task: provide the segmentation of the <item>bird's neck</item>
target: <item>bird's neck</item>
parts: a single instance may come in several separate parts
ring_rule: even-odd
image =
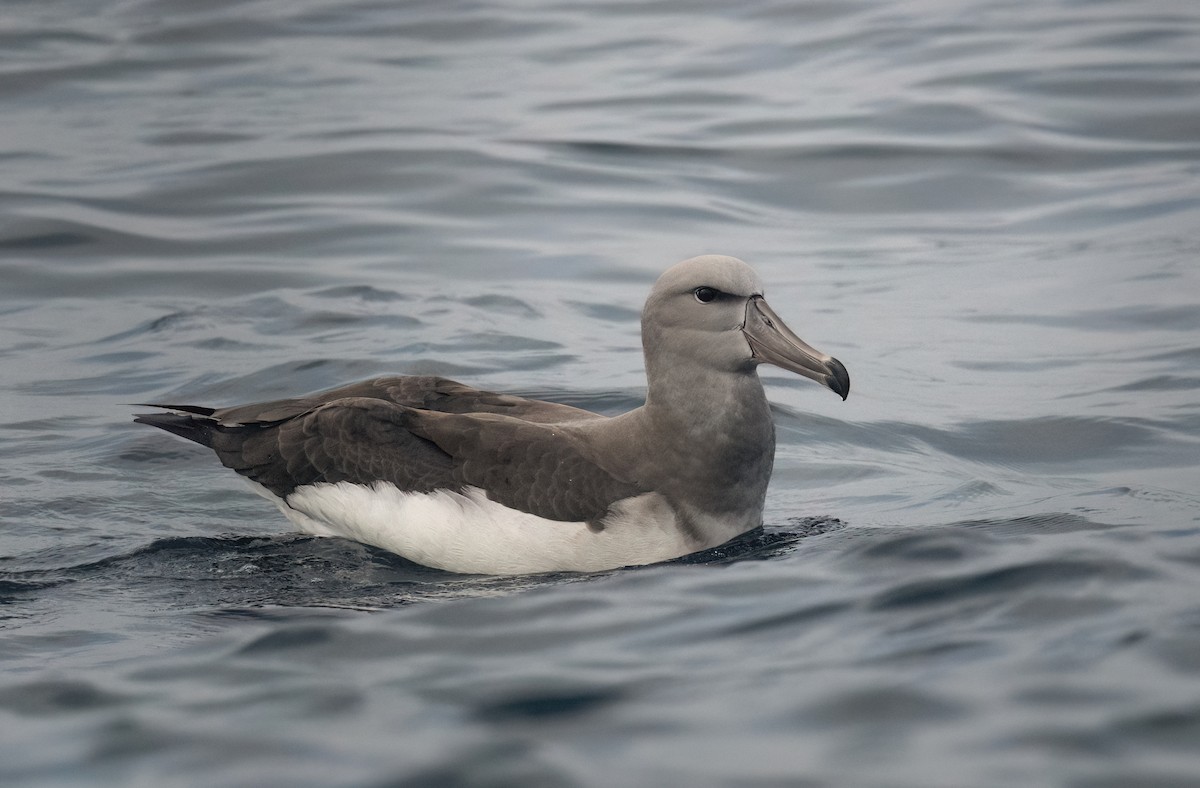
[[[770,423],[768,403],[759,377],[752,369],[741,373],[720,372],[700,367],[676,367],[668,378],[650,376],[644,409],[647,418],[659,427],[696,434],[695,439],[714,430],[726,434],[747,424]]]
[[[750,494],[757,495],[765,491],[765,479],[769,476],[774,454],[774,427],[768,402],[758,375],[751,369],[743,373],[718,372],[701,368],[674,369],[670,380],[652,380],[640,415],[649,433],[657,437],[660,453],[675,455],[675,468],[690,468],[697,477],[711,477],[713,484],[758,486],[761,479],[762,490]]]
[[[774,457],[775,435],[768,402],[757,373],[736,374],[707,371],[682,373],[677,369],[669,387],[651,383],[644,406],[628,415],[636,419],[635,432],[647,438],[631,470],[674,505],[680,526],[699,543],[711,547],[760,524],[763,506]]]

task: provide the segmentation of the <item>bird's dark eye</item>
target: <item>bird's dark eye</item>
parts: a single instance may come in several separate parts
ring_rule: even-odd
[[[715,301],[718,295],[718,291],[714,288],[701,286],[697,288],[693,291],[694,296],[698,302],[706,304]]]

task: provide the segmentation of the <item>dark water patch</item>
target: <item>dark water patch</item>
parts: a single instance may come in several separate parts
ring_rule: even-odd
[[[737,103],[744,100],[736,94],[728,93],[695,91],[691,92],[672,91],[637,95],[608,97],[596,99],[573,100],[549,102],[537,108],[543,111],[557,111],[619,109],[635,109],[641,107],[708,105],[716,103]],[[561,141],[560,145],[577,146],[588,152],[620,153],[623,146],[612,143],[586,142],[573,143]],[[682,147],[674,150],[688,150]]]
[[[910,687],[894,686],[881,686],[839,693],[824,700],[811,704],[797,716],[801,725],[831,725],[841,727],[880,727],[902,722],[911,726],[939,724],[964,717],[968,711],[961,703]]]
[[[330,329],[345,331],[365,335],[375,329],[400,333],[421,325],[423,321],[419,318],[392,311],[378,312],[340,311],[336,310],[304,308],[298,305],[285,302],[277,302],[264,305],[256,301],[254,308],[266,307],[263,311],[243,313],[243,317],[252,320],[255,332],[265,336],[304,336],[310,341],[322,341],[340,334],[328,333]]]
[[[419,346],[423,352],[431,354],[444,353],[448,350],[455,349],[466,352],[479,350],[509,352],[517,352],[526,351],[534,353],[565,349],[561,343],[547,340],[496,332],[466,332],[455,335],[452,342],[440,343],[423,343]]]
[[[204,375],[182,383],[172,390],[155,395],[154,399],[175,403],[220,406],[278,398],[295,397],[324,390],[352,381],[365,379],[394,371],[377,362],[351,358],[309,358],[308,359],[269,364],[260,369],[231,377],[214,374]]]
[[[144,78],[147,72],[189,70],[202,71],[209,67],[226,67],[241,59],[238,55],[230,53],[225,57],[214,54],[195,55],[176,51],[170,57],[122,56],[91,60],[91,62],[63,65],[58,64],[12,70],[0,75],[0,95],[15,95],[68,85],[75,96],[89,96],[102,95],[107,88],[125,78]]]
[[[827,619],[835,619],[852,608],[850,602],[830,602],[802,605],[782,613],[755,616],[746,621],[735,624],[724,630],[724,634],[733,637],[758,636],[786,636],[790,633],[802,631]]]
[[[13,687],[0,688],[0,708],[22,717],[36,717],[77,714],[127,705],[135,702],[137,696],[109,691],[83,680],[62,679],[37,681]]]
[[[478,704],[475,714],[481,721],[492,724],[557,724],[593,714],[601,713],[606,708],[620,701],[625,693],[619,690],[588,687],[555,687],[536,686],[520,691],[510,691],[503,696]]]
[[[79,357],[79,361],[85,363],[92,363],[102,365],[124,364],[140,362],[159,357],[156,353],[145,351],[120,351],[109,353],[103,353]]]
[[[1100,689],[1079,687],[1061,683],[1037,684],[1030,688],[1021,690],[1018,694],[1019,700],[1039,706],[1056,707],[1072,707],[1085,708],[1128,699],[1128,691],[1117,688]]]
[[[1057,595],[1050,593],[1031,593],[1029,598],[1014,601],[1000,619],[1005,625],[1013,628],[1051,626],[1058,622],[1068,623],[1073,621],[1102,619],[1109,614],[1117,614],[1125,605],[1118,599],[1095,592],[1086,598],[1068,595]],[[1116,647],[1134,644],[1144,638],[1144,633],[1133,632],[1122,636]]]
[[[1072,788],[1126,788],[1131,785],[1140,788],[1191,788],[1196,784],[1193,770],[1184,768],[1176,770],[1168,768],[1141,768],[1117,766],[1106,770],[1105,773],[1083,778],[1072,779],[1064,784]],[[1109,741],[1101,752],[1108,753],[1113,750]]]
[[[1200,569],[1200,547],[1188,550],[1180,551],[1172,551],[1164,557],[1170,560],[1194,565]]]
[[[1081,531],[1101,531],[1123,527],[1118,524],[1099,522],[1079,514],[1066,512],[1045,512],[1010,518],[968,520],[955,524],[956,527],[982,531],[994,536],[1030,535],[1071,533]]]
[[[943,453],[971,461],[1006,465],[1031,466],[1042,464],[1106,464],[1136,454],[1145,460],[1173,463],[1172,454],[1162,450],[1170,446],[1155,424],[1137,418],[1093,418],[1061,416],[1008,421],[986,420],[963,423],[950,430],[939,430],[917,425],[890,425],[893,432],[906,433]]]
[[[7,633],[5,637],[0,639],[0,659],[15,665],[22,662],[28,668],[30,658],[40,660],[33,665],[44,665],[45,654],[60,655],[73,652],[85,653],[125,641],[126,635],[108,631],[100,631],[96,628],[88,629],[60,628],[40,633],[36,628],[27,627],[24,632],[19,630]],[[30,617],[36,624],[43,616]]]
[[[531,53],[531,57],[538,62],[549,64],[572,63],[578,62],[581,55],[598,55],[619,52],[650,51],[670,45],[666,38],[649,35],[645,37],[632,37],[595,43],[576,48],[547,48]],[[581,104],[591,104],[585,101],[580,102],[568,100],[548,103],[541,106],[543,110],[569,109]]]
[[[548,150],[559,150],[572,154],[576,153],[599,157],[609,157],[619,159],[635,159],[652,158],[712,160],[720,158],[721,151],[703,146],[692,146],[632,143],[598,140],[566,140],[552,141],[529,141],[527,144],[535,144]]]
[[[49,432],[68,433],[83,429],[88,425],[90,418],[78,415],[59,415],[51,417],[41,418],[18,422],[0,424],[0,430],[10,430],[27,432],[44,436]]]
[[[36,397],[44,396],[77,397],[81,395],[127,395],[132,391],[145,391],[162,385],[164,378],[161,372],[138,372],[128,371],[122,376],[114,377],[109,371],[99,375],[62,379],[33,381],[13,388],[23,394]]]
[[[36,308],[32,304],[22,303],[18,301],[17,302],[0,307],[0,316],[6,317],[24,312],[29,312]]]
[[[1112,723],[1111,728],[1114,735],[1127,744],[1138,744],[1157,749],[1175,750],[1194,753],[1194,745],[1200,735],[1200,706],[1194,703],[1125,717]]]
[[[312,293],[313,297],[335,299],[355,299],[370,302],[382,302],[386,303],[400,301],[412,301],[413,296],[387,289],[383,289],[367,285],[347,285],[343,286],[326,288]]]
[[[1168,375],[1158,375],[1114,387],[1101,390],[1114,392],[1167,391],[1192,390],[1200,388],[1200,378],[1193,378]]]
[[[54,249],[62,274],[85,275],[86,271],[80,269],[81,261],[107,255],[131,257],[175,257],[181,250],[197,244],[195,240],[176,237],[149,224],[113,212],[92,221],[60,217],[25,217],[10,224],[0,236],[0,247],[11,252],[14,260],[36,260],[39,252]],[[58,293],[86,293],[86,289],[68,288]],[[29,272],[24,278],[36,280],[38,272]],[[20,277],[13,282],[19,285]],[[68,262],[74,264],[66,269]],[[49,272],[41,271],[43,277]]]
[[[334,638],[328,627],[298,626],[260,636],[240,649],[241,655],[251,655],[265,653],[273,653],[298,649],[310,650],[315,647],[325,646]]]
[[[1176,706],[1147,713],[1121,716],[1104,724],[1084,727],[1050,727],[1040,726],[1011,740],[1013,744],[1031,746],[1061,755],[1118,757],[1145,748],[1158,751],[1174,751],[1187,754],[1191,752],[1200,718],[1192,706]],[[1084,708],[1103,708],[1110,699],[1099,693],[1076,694],[1069,701]],[[1099,784],[1154,785],[1183,785],[1172,780],[1164,782],[1151,778],[1148,783],[1138,780],[1128,783],[1112,782]],[[1054,705],[1061,705],[1064,699],[1058,695],[1052,695]],[[1043,703],[1047,698],[1039,697],[1030,699]],[[1091,781],[1081,781],[1080,784],[1091,785]]]
[[[989,545],[996,540],[991,535],[971,532],[955,526],[913,533],[908,528],[897,535],[874,539],[859,548],[848,551],[844,557],[853,560],[879,561],[889,564],[899,561],[917,563],[942,564],[955,564],[989,554]]]
[[[403,14],[374,13],[348,19],[343,13],[328,11],[307,12],[290,20],[295,29],[307,35],[352,35],[356,37],[384,37],[443,44],[462,45],[484,40],[517,40],[561,29],[550,17],[540,15],[537,19],[520,19],[482,7],[462,8],[462,15],[453,19],[447,19],[418,7],[408,7]]]
[[[7,579],[4,572],[0,572],[0,606],[29,600],[39,592],[71,581],[69,579],[43,580],[21,579],[19,580]],[[20,576],[24,578],[29,578],[23,571]]]
[[[963,316],[964,321],[997,324],[1016,324],[1095,331],[1200,331],[1200,305],[1163,306],[1143,304],[1123,306],[1109,309],[1084,310],[1068,314],[983,314]]]
[[[575,301],[567,303],[591,320],[600,320],[617,323],[636,323],[640,317],[640,311],[635,309],[606,303],[592,303]]]
[[[1120,743],[1109,736],[1093,730],[1082,731],[1074,727],[1052,728],[1038,726],[1029,732],[1011,737],[1007,743],[1010,747],[1030,748],[1051,754],[1057,757],[1087,757],[1092,758],[1110,756],[1118,749]],[[1140,782],[1119,784],[1142,785]]]
[[[168,337],[193,331],[209,332],[220,323],[236,317],[227,310],[215,310],[204,304],[182,309],[173,310],[146,320],[126,330],[94,339],[95,343],[115,344],[125,342],[132,339]],[[263,308],[261,313],[264,317],[273,313],[277,314],[283,310],[282,302],[258,300],[256,306]]]
[[[111,480],[111,473],[104,471],[85,471],[69,469],[46,469],[37,473],[41,478],[55,481],[68,482],[87,482],[91,481],[106,482]]]
[[[367,700],[363,693],[349,686],[326,686],[310,684],[306,686],[292,687],[283,686],[251,692],[239,692],[230,697],[222,697],[192,701],[182,707],[188,712],[209,715],[218,715],[224,713],[245,713],[259,710],[282,711],[314,722],[323,720],[332,723],[349,718],[362,710]]]
[[[111,37],[96,32],[65,28],[56,29],[44,27],[36,24],[16,25],[11,29],[0,32],[0,42],[15,52],[27,50],[48,55],[63,47],[67,49],[73,49],[78,45],[110,46],[113,42]]]
[[[1124,465],[1133,460],[1143,465],[1190,466],[1195,450],[1184,426],[1128,416],[1112,417],[1055,416],[1008,420],[988,419],[962,422],[948,428],[894,421],[857,422],[795,412],[785,406],[773,405],[780,444],[817,445],[849,445],[904,454],[928,455],[931,451],[970,462],[1030,469],[1046,466],[1074,467],[1079,470]]]
[[[453,748],[446,758],[446,764],[402,771],[402,776],[389,778],[381,784],[398,788],[420,788],[424,786],[491,784],[535,788],[559,788],[579,784],[580,780],[567,769],[530,743],[512,739],[504,739],[490,743],[466,745]]]
[[[1013,494],[1012,489],[1007,489],[995,483],[979,479],[975,479],[960,484],[944,493],[937,495],[934,499],[958,503],[1001,496],[1008,496]]]
[[[170,147],[178,146],[224,145],[251,141],[256,138],[252,135],[229,132],[201,131],[180,131],[150,135],[144,138],[144,142],[149,145]]]
[[[0,238],[0,249],[19,250],[40,250],[84,245],[92,242],[90,235],[80,232],[54,231],[48,231],[39,233],[13,237]]]
[[[994,569],[903,583],[875,595],[868,604],[871,610],[885,611],[920,606],[955,604],[967,599],[985,597],[1001,601],[1008,592],[1031,593],[1034,588],[1050,588],[1064,584],[1073,586],[1088,582],[1118,582],[1147,581],[1157,576],[1152,570],[1110,557],[1097,557],[1090,559],[1049,559],[1005,566]]]
[[[1004,648],[992,638],[961,640],[952,639],[932,641],[926,638],[915,638],[915,643],[902,642],[890,644],[878,653],[873,653],[859,660],[859,664],[870,666],[880,666],[891,669],[907,668],[920,670],[959,669],[970,663],[992,660],[1002,657]]]
[[[888,194],[894,186],[919,201],[911,210],[926,210],[936,207],[953,207],[952,196],[966,196],[969,202],[958,209],[985,207],[990,204],[1006,205],[1024,190],[1009,173],[1016,171],[1088,171],[1100,166],[1113,166],[1150,157],[1171,160],[1195,151],[1194,145],[1182,150],[1130,152],[1125,146],[1069,148],[1032,143],[1023,145],[979,144],[948,148],[943,144],[902,141],[839,141],[818,137],[803,145],[776,145],[732,146],[651,144],[600,140],[545,140],[527,143],[579,156],[622,161],[653,160],[680,164],[696,161],[708,168],[720,167],[778,177],[808,164],[826,185],[858,191],[854,177],[870,177],[870,186],[883,190],[872,206],[888,204],[899,207]],[[759,189],[772,183],[769,177],[753,179],[742,194],[767,194]],[[1006,193],[999,203],[971,184],[991,184]],[[825,168],[834,162],[852,169],[841,183]],[[984,168],[972,165],[987,161],[1005,164],[1006,174],[986,173]],[[791,194],[816,201],[825,196],[793,190]],[[903,183],[888,182],[887,174],[903,176]],[[899,114],[894,121],[902,125],[910,121]],[[915,188],[930,183],[941,187],[931,189]],[[944,131],[940,126],[926,126],[928,130]],[[825,210],[835,207],[832,203],[823,203]],[[908,109],[908,119],[919,110]]]
[[[1200,365],[1200,347],[1192,347],[1146,356],[1147,360],[1156,361],[1172,361],[1187,362],[1193,365]]]
[[[1189,678],[1200,675],[1200,623],[1193,623],[1190,627],[1185,624],[1178,627],[1178,631],[1157,631],[1147,645],[1147,651],[1174,673]]]
[[[855,481],[889,476],[892,472],[889,468],[837,462],[826,459],[813,463],[799,462],[795,464],[789,463],[789,467],[779,467],[773,472],[772,479],[781,486],[800,488],[819,489],[826,485],[834,485],[849,484]]]
[[[311,236],[318,244],[329,230],[321,226],[329,223],[330,210],[319,210],[319,204],[308,208],[303,201],[306,195],[327,195],[334,191],[358,194],[403,186],[414,191],[424,189],[434,194],[445,184],[438,182],[434,162],[438,159],[472,158],[486,164],[486,157],[453,151],[429,151],[418,157],[409,152],[386,149],[311,152],[294,155],[265,156],[228,162],[211,163],[174,183],[158,185],[156,197],[177,210],[192,210],[201,215],[228,216],[232,206],[251,212],[267,212],[274,206],[287,212],[264,225],[270,227],[282,220],[287,227],[305,217],[314,226]],[[310,234],[307,229],[292,227],[287,236],[294,244]]]
[[[777,438],[780,444],[794,443],[801,445],[828,444],[846,444],[875,447],[887,451],[900,451],[911,450],[920,444],[912,424],[892,422],[866,423],[832,418],[814,413],[802,413],[784,405],[772,402],[771,409],[776,426]]]
[[[167,768],[174,772],[189,772],[198,770],[203,761],[210,760],[205,754],[219,751],[225,753],[226,764],[251,757],[255,750],[284,759],[292,748],[263,736],[256,736],[251,740],[234,735],[191,729],[176,722],[172,724],[155,724],[135,718],[113,718],[100,726],[91,736],[92,746],[87,761],[95,768],[127,764],[132,761],[147,763],[162,762],[159,768]]]
[[[161,596],[177,608],[200,606],[244,606],[270,604],[351,607],[373,609],[403,604],[411,593],[443,574],[411,563],[391,554],[346,541],[287,535],[276,537],[176,537],[160,539],[131,551],[78,564],[23,573],[9,573],[10,579],[51,588],[67,583],[88,585],[71,591],[78,595],[102,587],[124,588],[124,594]]]
[[[248,353],[263,350],[263,342],[248,342],[226,337],[212,337],[210,338],[182,342],[182,346],[194,348],[198,350],[226,353]]]
[[[464,299],[464,303],[474,307],[491,311],[502,312],[516,315],[523,318],[539,318],[543,316],[535,307],[526,301],[512,296],[491,295],[471,297]]]
[[[373,329],[380,329],[399,332],[422,325],[421,319],[399,314],[366,315],[333,311],[309,312],[302,317],[298,316],[293,320],[285,320],[280,324],[263,326],[268,334],[281,333],[301,333],[310,334],[309,342],[325,342],[344,336],[364,333]]]
[[[1083,362],[1060,359],[1026,360],[981,361],[977,360],[956,360],[950,362],[956,367],[967,370],[991,372],[1037,372],[1058,371],[1066,367],[1076,366]]]
[[[13,296],[41,299],[59,299],[65,294],[89,294],[111,298],[127,298],[133,296],[155,296],[179,293],[180,279],[178,272],[169,269],[149,270],[136,264],[122,265],[127,256],[117,249],[114,254],[122,260],[100,268],[59,265],[47,268],[36,258],[0,261],[0,274]],[[249,290],[265,290],[283,286],[308,287],[327,279],[319,271],[295,269],[278,269],[268,265],[251,271],[237,264],[217,263],[205,266],[207,275],[190,281],[188,287],[190,294],[203,294],[213,297],[239,297]],[[149,257],[173,257],[172,253],[156,252]]]
[[[164,463],[175,463],[198,458],[199,453],[182,442],[165,444],[156,439],[151,442],[147,437],[140,444],[124,446],[114,454],[114,460],[132,466],[149,466],[143,470],[159,469]]]

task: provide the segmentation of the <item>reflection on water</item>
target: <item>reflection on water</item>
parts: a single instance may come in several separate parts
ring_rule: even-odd
[[[658,3],[395,5],[366,3],[51,2],[8,5],[0,31],[0,163],[0,659],[0,713],[7,718],[0,781],[25,784],[164,782],[327,784],[603,784],[1188,785],[1200,780],[1200,704],[1187,691],[1200,671],[1198,413],[1200,74],[1200,11],[1180,2],[769,4]],[[223,404],[296,394],[382,373],[437,374],[616,414],[641,402],[638,311],[653,279],[670,262],[704,252],[736,254],[759,268],[774,306],[803,337],[846,362],[856,390],[845,404],[782,372],[765,372],[780,438],[764,529],[729,547],[666,565],[586,577],[474,578],[441,574],[356,544],[299,537],[200,450],[128,424],[129,403],[177,398]]]

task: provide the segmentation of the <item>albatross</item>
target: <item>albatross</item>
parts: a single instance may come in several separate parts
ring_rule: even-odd
[[[507,575],[562,571],[589,572],[663,561],[717,546],[760,525],[775,449],[774,424],[756,367],[766,362],[817,381],[845,399],[851,385],[844,365],[800,340],[768,305],[758,276],[746,263],[728,256],[704,255],[673,265],[656,281],[640,317],[648,389],[643,406],[611,418],[571,406],[481,390],[440,377],[392,376],[354,383],[310,396],[222,408],[187,405],[145,404],[168,412],[136,414],[135,419],[213,449],[221,463],[244,477],[304,533],[352,539],[390,551],[422,565],[458,573]]]

